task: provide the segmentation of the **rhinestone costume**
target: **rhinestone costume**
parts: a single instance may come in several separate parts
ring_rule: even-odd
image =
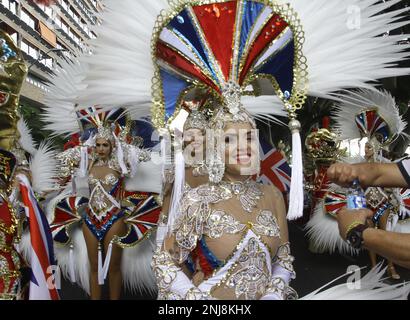
[[[295,275],[292,265],[293,258],[290,254],[289,242],[279,246],[276,255],[272,256],[269,246],[265,243],[264,238],[277,238],[280,242],[280,230],[276,216],[269,210],[255,210],[259,200],[264,196],[258,184],[252,181],[234,183],[224,182],[217,186],[208,184],[195,188],[187,187],[181,201],[182,212],[175,224],[174,233],[177,249],[174,253],[158,249],[152,263],[158,286],[160,299],[188,299],[188,295],[192,295],[198,299],[215,299],[218,294],[218,290],[228,290],[234,294],[234,298],[242,300],[255,300],[272,293],[285,300],[295,294],[281,278],[274,278],[273,271],[277,266],[289,273],[293,279]],[[233,252],[226,260],[220,261],[208,247],[207,241],[219,239],[228,235],[239,235],[240,240]],[[189,292],[181,293],[178,288],[183,287],[180,283],[179,273],[183,264],[187,264],[192,272],[199,272],[205,275],[203,281],[197,286],[192,287]],[[219,204],[231,199],[239,202],[246,216],[255,211],[255,222],[241,221],[225,210],[214,208],[215,204]]]

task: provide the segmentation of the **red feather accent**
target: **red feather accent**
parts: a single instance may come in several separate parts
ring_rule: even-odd
[[[68,150],[68,149],[76,147],[80,145],[80,139],[79,134],[74,134],[73,136],[72,134],[71,140],[64,144],[64,150]]]
[[[322,128],[327,129],[331,128],[330,127],[330,118],[328,116],[324,116],[326,117],[323,117],[322,122]]]

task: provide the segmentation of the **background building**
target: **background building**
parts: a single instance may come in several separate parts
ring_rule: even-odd
[[[100,0],[60,0],[56,5],[49,7],[38,5],[29,0],[0,0],[0,28],[8,32],[21,49],[29,66],[29,73],[22,91],[21,103],[33,107],[41,107],[47,89],[46,84],[54,66],[62,59],[84,48],[84,41],[95,36],[89,27],[97,23],[94,13],[102,8]]]

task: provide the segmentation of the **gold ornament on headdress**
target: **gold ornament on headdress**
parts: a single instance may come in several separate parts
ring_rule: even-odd
[[[312,161],[317,162],[326,162],[333,163],[346,153],[346,149],[340,149],[340,141],[336,133],[332,132],[327,129],[318,129],[320,130],[311,133],[306,139],[305,145],[307,149],[307,155]]]
[[[0,30],[0,114],[0,149],[8,150],[10,151],[14,146],[19,137],[17,129],[17,123],[19,119],[17,111],[18,111],[20,94],[21,89],[28,71],[28,69],[21,55],[20,51],[14,43],[10,36]]]

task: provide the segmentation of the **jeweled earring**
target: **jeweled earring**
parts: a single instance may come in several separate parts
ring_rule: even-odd
[[[207,164],[207,169],[209,176],[209,181],[212,183],[217,184],[221,182],[225,172],[225,164],[222,158],[220,151],[216,150],[214,154],[210,160],[208,166]]]
[[[223,157],[223,151],[221,150],[223,145],[221,142],[223,134],[218,130],[207,130],[207,139],[210,148],[207,153],[206,168],[208,172],[209,177],[209,181],[213,184],[217,184],[221,182],[225,172],[225,163]]]

